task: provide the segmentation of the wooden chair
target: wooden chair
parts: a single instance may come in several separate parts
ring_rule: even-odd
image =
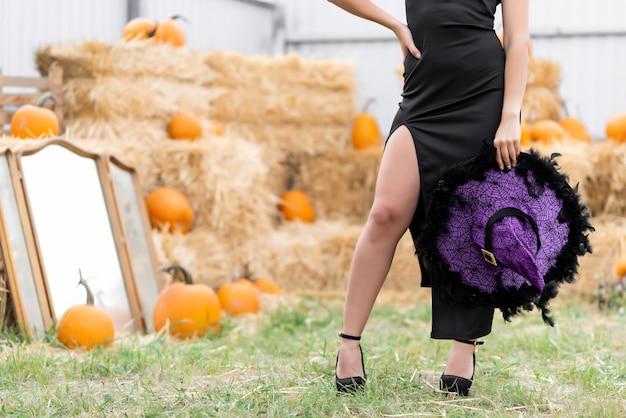
[[[27,104],[36,104],[43,94],[50,91],[54,96],[54,104],[51,109],[55,112],[59,121],[60,131],[63,132],[63,71],[62,67],[53,64],[50,69],[48,76],[39,78],[33,77],[4,76],[0,68],[0,135],[4,130],[4,124],[11,124],[11,119],[16,110],[22,105]],[[12,88],[16,87],[16,92],[4,93],[7,87]],[[37,92],[25,92],[35,90]],[[10,132],[10,126],[6,133]]]

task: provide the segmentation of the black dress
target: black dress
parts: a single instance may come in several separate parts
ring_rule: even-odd
[[[477,154],[484,141],[492,141],[500,121],[503,101],[505,53],[494,30],[494,16],[499,0],[406,0],[407,21],[417,47],[421,52],[421,60],[408,53],[404,63],[404,87],[398,111],[392,125],[391,133],[400,126],[407,126],[413,139],[419,164],[421,191],[418,207],[409,229],[414,238],[419,232],[441,169],[452,164],[468,160]],[[471,308],[451,304],[438,290],[436,277],[432,277],[420,261],[423,286],[433,286],[433,324],[432,337],[458,339],[477,338],[490,333],[494,309]]]

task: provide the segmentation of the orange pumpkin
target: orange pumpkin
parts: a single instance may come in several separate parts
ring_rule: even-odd
[[[615,267],[615,272],[618,279],[621,279],[626,277],[626,252],[624,252],[618,259],[616,262]]]
[[[563,127],[557,122],[553,120],[549,119],[542,119],[535,122],[532,126],[532,137],[533,141],[541,142],[545,143],[564,139],[567,135],[567,133]]]
[[[187,233],[193,224],[194,217],[194,213],[190,203],[186,196],[175,188],[162,187],[156,189],[147,196],[146,203],[147,210],[152,227],[156,229],[161,229],[166,228],[170,233],[179,232],[183,234]]]
[[[269,278],[264,277],[260,278],[255,277],[251,271],[248,264],[244,264],[243,269],[242,277],[237,281],[244,283],[249,284],[253,286],[261,292],[278,296],[284,294],[281,288],[276,282]]]
[[[168,285],[159,295],[155,304],[153,314],[153,323],[156,331],[162,331],[166,326],[170,335],[180,339],[200,337],[210,332],[219,332],[221,328],[221,305],[217,296],[213,289],[204,284],[194,284],[191,276],[185,268],[176,264],[170,264],[159,269],[170,273],[177,272],[182,273],[183,281],[176,281]]]
[[[296,189],[285,191],[281,196],[279,207],[284,219],[288,221],[296,221],[298,220],[306,223],[310,223],[314,222],[316,218],[315,211],[307,195],[302,190]]]
[[[260,310],[260,301],[256,289],[248,283],[240,282],[235,276],[233,281],[227,282],[219,287],[217,293],[218,298],[223,309],[230,315],[235,316],[258,313]]]
[[[182,111],[173,116],[168,124],[168,134],[171,139],[180,139],[193,140],[202,136],[203,130],[202,125],[199,118],[190,112]]]
[[[521,124],[521,132],[520,145],[524,147],[530,145],[532,141],[532,131],[530,127],[530,126],[526,120],[522,119]]]
[[[44,107],[43,106],[48,99],[54,100],[55,96],[51,93],[46,93],[39,99],[35,105],[29,104],[22,105],[13,115],[11,121],[11,136],[19,138],[26,139],[49,138],[59,135],[59,122],[55,113],[51,110]]]
[[[166,43],[180,48],[186,44],[186,36],[182,27],[178,24],[177,20],[184,19],[180,16],[172,16],[171,18],[159,21],[154,34],[154,39],[158,42]]]
[[[153,20],[141,17],[136,17],[138,18],[131,19],[125,26],[123,30],[122,37],[124,41],[128,42],[136,40],[145,40],[150,38],[154,36],[155,30],[157,26],[157,22]]]
[[[87,300],[85,305],[75,305],[66,310],[59,320],[55,334],[57,340],[70,349],[82,348],[88,350],[101,346],[107,347],[112,345],[115,334],[114,323],[108,311],[100,307],[94,306],[94,296],[81,274],[79,284],[85,287],[87,294]]]
[[[622,142],[626,142],[626,112],[618,113],[613,115],[607,120],[605,128],[606,137],[611,140]]]
[[[578,118],[571,116],[567,116],[562,118],[558,122],[561,126],[567,133],[570,138],[578,140],[587,142],[591,141],[591,137],[587,128],[583,121]]]
[[[362,111],[354,119],[351,136],[354,149],[361,150],[376,146],[382,146],[382,138],[376,118],[372,114],[367,111],[369,104],[375,99],[369,99],[366,103]]]

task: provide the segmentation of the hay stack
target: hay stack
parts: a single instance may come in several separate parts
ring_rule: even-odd
[[[542,119],[550,119],[557,120],[563,115],[563,103],[558,90],[561,82],[561,72],[560,65],[554,61],[530,57],[529,59],[526,90],[522,105],[522,114],[525,120],[531,125],[536,121]]]
[[[214,118],[226,125],[229,132],[268,146],[266,151],[286,153],[295,151],[309,153],[341,149],[346,146],[353,118],[356,113],[355,70],[350,64],[337,61],[306,60],[293,55],[280,58],[246,57],[236,53],[213,51],[207,53],[140,42],[107,44],[99,41],[41,48],[36,53],[37,67],[43,75],[53,62],[64,68],[68,124],[80,137],[84,131],[78,128],[86,126],[93,120],[105,121],[116,128],[101,131],[100,138],[115,139],[113,132],[137,122],[144,123],[151,122],[152,129],[161,129],[176,111],[189,110],[204,118]]]
[[[626,238],[626,218],[610,215],[602,215],[592,219],[592,224],[596,230],[590,236],[590,240],[593,250],[593,254],[588,254],[580,259],[579,274],[573,284],[562,285],[561,293],[568,295],[572,294],[589,298],[593,298],[596,294],[602,281],[611,283],[616,281],[614,269],[616,261],[623,250],[622,245]]]

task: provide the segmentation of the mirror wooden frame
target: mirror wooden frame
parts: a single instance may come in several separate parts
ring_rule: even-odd
[[[157,298],[162,286],[156,281],[157,275],[156,255],[153,244],[144,201],[141,195],[135,170],[114,157],[90,152],[60,137],[42,141],[34,147],[21,147],[17,150],[6,150],[11,168],[11,180],[16,192],[21,222],[24,226],[26,240],[38,290],[39,302],[47,329],[57,321],[54,306],[37,231],[27,185],[24,178],[22,158],[33,155],[51,145],[58,145],[77,155],[94,161],[100,183],[116,251],[135,330],[144,333],[153,330],[151,314],[147,315],[152,309],[151,302]],[[133,251],[128,244],[125,233],[130,228],[125,224],[123,209],[119,207],[121,197],[111,179],[111,164],[128,174],[134,189],[136,207],[140,214],[141,222],[138,226],[139,238],[148,257],[143,260],[142,265],[138,266]],[[143,288],[149,287],[150,294],[139,294],[136,274],[141,271],[148,271],[155,280],[154,286],[144,284]],[[18,291],[13,297],[16,314],[21,330],[26,332],[29,326],[23,312],[22,301]],[[13,289],[17,289],[17,279],[12,265],[7,268],[10,277],[9,284]],[[10,249],[6,236],[3,232],[0,236],[3,251]],[[5,217],[0,212],[0,226],[4,226]]]
[[[120,232],[125,246],[129,264],[133,272],[139,301],[143,315],[145,329],[149,332],[155,331],[152,318],[154,306],[160,292],[164,286],[157,274],[157,256],[152,239],[150,222],[145,200],[142,194],[136,170],[112,155],[106,155],[105,164],[115,208],[120,227]],[[119,180],[120,174],[124,175],[131,190],[129,194]]]
[[[5,202],[4,198],[0,195],[0,245],[7,279],[7,283],[16,321],[22,334],[28,339],[34,340],[41,339],[52,324],[47,292],[42,277],[37,253],[34,249],[34,236],[25,209],[24,195],[21,191],[21,185],[15,155],[9,148],[0,153],[0,157],[6,161],[8,174],[7,185],[10,186],[11,202]],[[26,305],[22,296],[29,287],[31,293],[35,293],[38,304]],[[20,260],[15,260],[16,252],[24,251],[23,257],[27,259],[27,264],[19,266]],[[37,323],[31,319],[33,312],[41,317],[42,330],[37,328]],[[13,240],[20,238],[19,249],[12,245],[11,230],[14,235]],[[7,213],[13,213],[12,219],[7,219]],[[23,274],[25,270],[29,274]]]

